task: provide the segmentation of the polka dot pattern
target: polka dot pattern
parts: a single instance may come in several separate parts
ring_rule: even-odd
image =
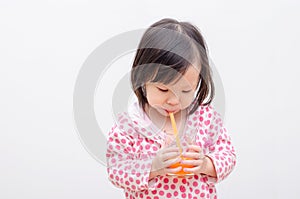
[[[222,122],[220,115],[214,110],[212,106],[200,106],[193,114],[189,116],[187,123],[187,127],[191,129],[198,128],[197,134],[195,138],[195,143],[202,147],[203,151],[212,161],[216,169],[217,179],[203,174],[182,177],[172,176],[159,176],[149,181],[149,177],[152,160],[155,156],[158,150],[162,147],[164,142],[163,137],[160,133],[154,132],[150,125],[149,128],[143,127],[144,119],[141,109],[136,108],[135,117],[127,113],[123,113],[118,116],[117,121],[109,133],[107,145],[107,168],[109,180],[116,186],[124,189],[126,198],[135,199],[140,198],[149,199],[172,198],[189,198],[193,199],[206,198],[217,198],[215,184],[228,176],[233,169],[236,163],[235,151],[228,133]]]

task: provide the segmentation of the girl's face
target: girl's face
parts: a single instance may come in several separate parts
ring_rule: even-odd
[[[166,84],[152,82],[146,83],[146,95],[150,107],[155,109],[156,111],[165,116],[168,116],[168,113],[171,112],[176,113],[189,107],[194,100],[195,92],[197,88],[198,79],[200,71],[192,66],[188,67],[186,72],[179,80],[174,83],[169,84],[165,85]]]

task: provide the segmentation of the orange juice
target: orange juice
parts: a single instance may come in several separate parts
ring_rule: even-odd
[[[180,175],[178,176],[187,175],[193,175],[192,173],[186,172],[183,170],[185,168],[191,168],[195,167],[191,165],[186,165],[182,164],[179,162],[177,163],[176,163],[170,166],[170,168],[176,168],[180,166],[183,167],[181,168],[183,169],[178,172],[173,174],[167,174],[170,175]],[[191,158],[183,158],[181,159],[187,160],[191,160]]]

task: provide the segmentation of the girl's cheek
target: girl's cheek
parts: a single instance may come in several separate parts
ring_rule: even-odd
[[[182,107],[184,108],[188,108],[186,107],[190,106],[193,101],[194,98],[190,96],[187,97],[182,100]]]

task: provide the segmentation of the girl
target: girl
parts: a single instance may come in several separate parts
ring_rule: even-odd
[[[211,75],[207,52],[204,40],[198,29],[190,23],[177,21],[172,19],[162,19],[151,26],[146,30],[141,40],[132,66],[131,77],[132,86],[138,101],[131,106],[127,112],[119,114],[115,124],[109,133],[107,153],[108,172],[109,180],[116,186],[124,189],[126,198],[144,198],[148,199],[169,198],[217,198],[215,184],[229,175],[235,166],[236,161],[235,152],[220,116],[210,104],[214,96],[214,86]],[[174,125],[169,118],[172,113],[177,124],[180,143],[175,142]]]

